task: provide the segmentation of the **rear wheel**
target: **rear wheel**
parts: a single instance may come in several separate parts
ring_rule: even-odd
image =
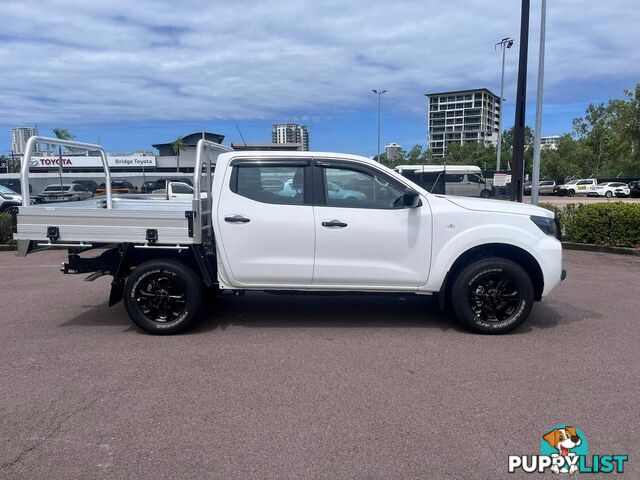
[[[201,281],[191,269],[180,263],[168,260],[151,260],[136,267],[127,280],[125,285],[124,296],[125,307],[131,319],[137,326],[146,331],[155,334],[173,334],[182,332],[188,327],[196,316],[202,304],[202,288]]]
[[[614,194],[610,191],[606,191],[605,193],[605,197],[607,198],[611,198],[613,195]]]
[[[478,260],[469,265],[458,275],[453,284],[450,297],[453,309],[457,317],[465,326],[478,333],[505,333],[518,327],[528,316],[533,304],[534,292],[531,280],[525,271],[516,263],[500,257],[491,257]]]

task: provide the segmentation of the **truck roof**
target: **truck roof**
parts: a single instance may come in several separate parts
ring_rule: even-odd
[[[441,172],[445,171],[449,173],[465,173],[470,172],[477,173],[481,173],[480,167],[473,165],[399,165],[395,167],[396,171],[400,172],[404,170],[409,170],[425,172]]]
[[[303,151],[267,151],[255,150],[253,151],[234,151],[222,153],[219,158],[240,158],[271,157],[282,159],[319,158],[336,158],[353,160],[380,166],[381,164],[369,158],[363,156],[333,152]]]

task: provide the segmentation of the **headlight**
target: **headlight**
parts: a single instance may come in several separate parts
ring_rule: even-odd
[[[561,231],[558,219],[539,216],[530,216],[531,220],[535,224],[546,234],[554,237],[561,241]]]

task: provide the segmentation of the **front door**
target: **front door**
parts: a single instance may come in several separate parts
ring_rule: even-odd
[[[309,179],[309,160],[291,161],[239,159],[231,162],[231,169],[224,177],[230,188],[223,188],[216,215],[220,235],[218,241],[224,256],[223,260],[236,283],[254,286],[285,285],[310,285],[312,280],[315,240],[315,229]]]
[[[427,202],[416,208],[406,208],[403,204],[404,185],[384,172],[366,165],[359,166],[337,161],[317,161],[313,173],[314,177],[315,201],[316,258],[313,279],[313,285],[334,286],[346,285],[367,287],[418,287],[426,283],[429,268],[431,249],[431,215]]]

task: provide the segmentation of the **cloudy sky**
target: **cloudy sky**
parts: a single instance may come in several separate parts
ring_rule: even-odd
[[[393,1],[248,1],[39,0],[0,0],[2,27],[0,37],[0,151],[10,150],[10,128],[37,125],[41,134],[49,134],[52,127],[67,127],[82,141],[100,141],[111,151],[150,149],[152,144],[204,129],[226,135],[228,141],[241,141],[234,123],[238,123],[247,141],[270,141],[271,123],[293,121],[309,125],[312,149],[345,151],[372,156],[376,143],[376,99],[370,89],[383,87],[382,143],[397,142],[407,147],[425,142],[426,112],[424,92],[481,87],[499,92],[501,56],[493,45],[507,35],[518,40],[520,4],[517,0]],[[640,80],[640,9],[628,0],[591,1],[553,0],[548,4],[547,43],[543,134],[559,134],[571,130],[571,119],[582,114],[587,104],[617,97]],[[533,126],[538,45],[540,0],[532,0],[527,117]],[[505,127],[512,125],[517,66],[517,45],[507,53]]]

